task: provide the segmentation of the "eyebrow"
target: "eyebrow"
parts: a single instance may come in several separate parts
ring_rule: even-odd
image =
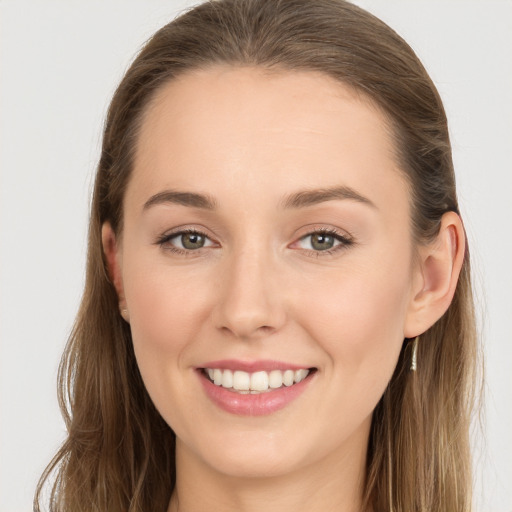
[[[155,205],[168,203],[210,210],[216,209],[216,201],[208,195],[196,193],[171,190],[165,190],[150,197],[145,203],[142,210],[146,210]]]
[[[371,207],[377,209],[376,205],[369,199],[365,197],[350,187],[346,186],[334,186],[336,187],[307,190],[294,193],[287,196],[283,202],[284,209],[297,208],[301,208],[318,204],[324,202],[334,200],[351,200],[362,203]]]
[[[337,186],[329,188],[314,189],[296,192],[286,196],[282,202],[283,209],[293,209],[302,208],[333,200],[351,200],[365,204],[373,208],[377,208],[373,202],[350,187],[346,186]],[[143,206],[143,210],[147,210],[151,207],[156,205],[169,203],[209,210],[214,210],[218,207],[215,199],[209,195],[190,192],[171,190],[165,190],[150,197]]]

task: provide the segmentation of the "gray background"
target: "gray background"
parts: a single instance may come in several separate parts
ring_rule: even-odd
[[[29,511],[37,478],[63,438],[64,428],[56,401],[55,383],[58,361],[77,308],[83,282],[87,211],[95,165],[99,155],[100,132],[106,108],[115,86],[138,48],[160,26],[169,20],[190,1],[122,0],[54,1],[0,0],[0,403],[0,512]],[[477,510],[484,512],[512,512],[512,270],[512,155],[512,1],[441,0],[435,1],[360,0],[361,4],[390,24],[412,45],[430,72],[444,99],[450,123],[461,205],[469,237],[486,363],[487,394],[485,432],[475,437]]]

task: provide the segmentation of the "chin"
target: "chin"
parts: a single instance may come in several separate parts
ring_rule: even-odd
[[[257,455],[245,453],[239,453],[230,455],[226,457],[218,458],[214,461],[209,461],[211,467],[217,472],[229,477],[250,479],[265,478],[274,478],[283,476],[299,470],[302,465],[300,460],[295,457],[290,457],[282,453],[269,453],[260,451]]]
[[[244,478],[248,479],[278,477],[293,473],[309,465],[322,458],[322,451],[313,448],[315,436],[311,434],[307,435],[304,429],[294,429],[300,436],[295,436],[289,432],[263,432],[257,429],[250,431],[231,432],[227,435],[203,438],[201,444],[194,446],[187,446],[182,442],[178,440],[178,454],[181,449],[194,452],[198,463],[207,466],[216,473],[235,478]]]

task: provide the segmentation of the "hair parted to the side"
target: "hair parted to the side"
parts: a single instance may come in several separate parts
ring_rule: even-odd
[[[448,211],[458,212],[452,159],[446,117],[437,90],[411,48],[388,26],[362,9],[342,0],[216,0],[199,5],[161,29],[148,41],[123,78],[110,105],[104,131],[102,151],[96,177],[90,223],[86,283],[80,311],[61,362],[59,377],[59,398],[69,436],[40,479],[33,506],[39,512],[44,488],[51,481],[49,509],[56,512],[165,512],[175,482],[174,435],[154,407],[144,387],[135,359],[129,327],[119,315],[117,295],[108,275],[101,243],[101,225],[109,220],[118,236],[122,233],[123,196],[130,177],[138,130],[146,106],[163,84],[185,72],[215,65],[255,66],[272,71],[310,70],[323,73],[354,89],[380,107],[392,126],[398,163],[411,188],[413,234],[418,244],[430,241],[438,232],[442,215]],[[374,413],[368,453],[365,506],[379,512],[463,512],[471,510],[471,472],[469,446],[469,427],[474,396],[476,337],[468,251],[453,301],[445,315],[419,339],[417,372],[409,372],[411,346],[405,340],[395,373]]]

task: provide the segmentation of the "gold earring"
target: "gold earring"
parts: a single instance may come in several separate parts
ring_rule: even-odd
[[[416,336],[412,343],[412,354],[410,370],[412,371],[416,371],[417,369],[417,352],[418,342],[419,336]]]

